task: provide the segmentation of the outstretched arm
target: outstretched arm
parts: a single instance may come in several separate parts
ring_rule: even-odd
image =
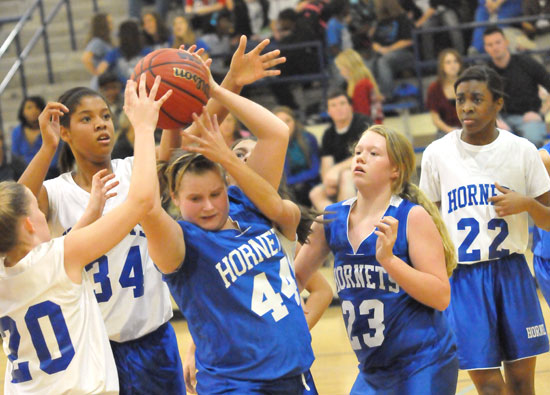
[[[54,157],[59,143],[60,135],[60,118],[65,112],[69,112],[68,108],[63,104],[55,102],[49,102],[39,117],[39,122],[42,139],[42,144],[38,152],[33,158],[18,181],[20,183],[28,187],[37,199],[40,209],[48,219],[49,208],[47,192],[43,185],[50,164]]]

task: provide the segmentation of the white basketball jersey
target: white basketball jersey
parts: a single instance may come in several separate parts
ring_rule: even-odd
[[[105,321],[109,338],[114,341],[123,342],[136,339],[153,331],[172,317],[172,309],[168,289],[148,253],[147,241],[140,225],[137,225],[131,233],[105,255],[86,267],[86,274],[94,284],[94,291]],[[54,179],[43,182],[48,194],[49,203],[50,225],[54,236],[62,234],[72,227],[82,215],[88,203],[90,194],[75,183],[70,173],[65,173]],[[121,204],[126,198],[129,190],[133,158],[112,160],[113,172],[120,183],[115,189],[117,195],[106,202],[104,214]]]
[[[13,267],[6,267],[0,263],[0,330],[3,340],[3,348],[8,358],[5,377],[4,390],[6,395],[30,393],[41,394],[117,394],[119,389],[117,371],[102,316],[94,295],[91,282],[83,276],[82,284],[75,284],[67,276],[64,266],[64,236],[39,245]]]
[[[535,198],[550,190],[550,179],[546,171],[534,145],[527,140],[516,136],[509,132],[499,129],[499,135],[495,141],[487,145],[479,146],[467,144],[459,138],[462,130],[454,131],[429,145],[423,155],[421,172],[420,187],[433,202],[440,202],[442,216],[457,250],[459,264],[466,264],[495,259],[515,253],[525,253],[528,241],[528,214],[524,212],[519,214],[502,217],[497,216],[493,206],[488,200],[492,196],[502,194],[495,187],[495,183],[529,197]]]

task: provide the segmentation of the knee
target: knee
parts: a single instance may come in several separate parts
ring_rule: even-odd
[[[500,383],[496,382],[486,382],[476,386],[477,390],[480,395],[502,395],[506,393],[505,391],[505,387]]]
[[[507,384],[508,394],[535,394],[534,381],[528,380],[521,378],[509,377],[506,384]]]

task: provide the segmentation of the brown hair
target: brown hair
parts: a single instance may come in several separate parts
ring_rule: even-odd
[[[27,195],[25,186],[12,181],[0,182],[0,253],[5,254],[14,248],[18,243],[18,237],[17,226],[20,218],[29,214],[29,199]]]
[[[437,73],[439,81],[444,81],[446,77],[443,66],[445,58],[448,54],[452,54],[459,63],[460,67],[458,74],[462,72],[464,65],[463,59],[458,51],[452,48],[446,48],[441,51],[438,56],[437,67]]]
[[[284,106],[279,106],[274,108],[272,112],[275,114],[280,113],[284,113],[293,119],[295,127],[294,126],[294,131],[290,139],[296,141],[301,150],[304,154],[309,167],[311,165],[310,156],[310,148],[303,134],[304,127],[302,123],[297,119],[294,112],[290,107]]]

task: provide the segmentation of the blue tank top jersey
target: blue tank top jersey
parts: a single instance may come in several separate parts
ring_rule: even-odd
[[[534,227],[533,238],[533,254],[541,257],[546,259],[550,259],[550,231],[545,231],[537,227]],[[546,150],[550,155],[550,143],[548,143],[540,149]]]
[[[196,360],[197,369],[207,371],[212,375],[243,380],[271,380],[301,374],[309,369],[314,358],[311,346],[311,337],[308,329],[292,269],[283,251],[272,224],[237,187],[229,187],[230,218],[238,224],[238,229],[207,231],[189,222],[179,221],[185,237],[186,255],[181,267],[173,273],[164,276],[175,300],[188,322],[189,328],[197,347]]]
[[[376,244],[377,236],[373,232],[362,241],[357,251],[353,250],[347,235],[349,212],[357,199],[353,198],[327,207],[324,219],[331,221],[324,225],[326,240],[334,255],[334,271],[337,291],[341,300],[342,311],[349,338],[360,364],[359,369],[366,374],[369,379],[382,380],[394,380],[411,374],[443,359],[453,358],[456,348],[454,338],[442,313],[417,301],[411,297],[391,278],[383,267],[376,261]],[[408,255],[407,226],[408,214],[415,204],[394,195],[384,216],[392,216],[399,221],[398,234],[393,250],[395,255],[410,265],[410,259]]]

